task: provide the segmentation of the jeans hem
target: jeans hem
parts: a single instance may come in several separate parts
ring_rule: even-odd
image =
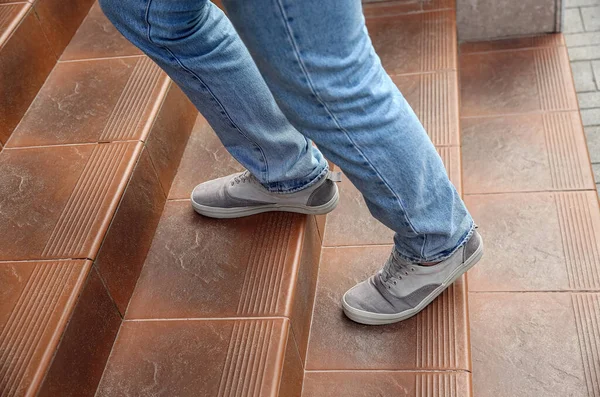
[[[397,247],[394,247],[394,254],[400,259],[407,262],[414,264],[418,264],[426,262],[440,262],[445,260],[452,256],[456,251],[466,244],[473,235],[476,228],[476,223],[472,220],[471,221],[469,229],[463,236],[459,241],[459,242],[453,249],[445,251],[430,258],[425,259],[423,258],[414,257],[402,254]]]
[[[322,180],[329,172],[329,167],[326,161],[324,167],[321,171],[319,171],[315,177],[299,181],[298,180],[292,181],[270,183],[263,186],[272,193],[289,194],[297,192],[308,188],[312,186]]]

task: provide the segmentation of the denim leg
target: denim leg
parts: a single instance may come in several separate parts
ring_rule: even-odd
[[[333,1],[311,0],[224,0],[228,15],[248,48],[281,109],[293,125],[303,134],[314,141],[326,156],[340,167],[361,192],[373,216],[396,232],[394,240],[396,249],[401,256],[413,262],[436,261],[449,256],[471,236],[473,221],[454,187],[450,182],[440,158],[415,114],[382,67],[368,36],[360,0],[337,0]]]
[[[227,18],[220,9],[207,0],[100,0],[100,4],[106,15],[123,35],[157,63],[183,90],[211,125],[228,151],[270,190],[277,192],[290,192],[304,188],[320,179],[327,172],[327,163],[321,154],[304,135],[300,134],[289,122],[280,110],[247,50]]]

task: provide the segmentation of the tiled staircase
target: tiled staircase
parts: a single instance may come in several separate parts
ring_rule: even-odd
[[[341,206],[326,218],[274,213],[233,220],[214,220],[198,216],[190,209],[189,193],[196,184],[240,169],[184,95],[158,68],[118,34],[95,4],[67,47],[31,47],[32,54],[51,48],[61,57],[43,85],[32,86],[23,110],[0,120],[0,138],[4,146],[0,154],[0,396],[265,396],[294,397],[365,396],[472,397],[467,281],[463,276],[417,317],[391,326],[371,327],[354,324],[343,316],[339,302],[344,291],[379,268],[390,253],[392,232],[371,218],[358,191],[346,180],[341,184]],[[462,106],[459,111],[459,69],[454,4],[452,0],[408,1],[372,3],[364,8],[371,37],[385,67],[422,120],[456,187],[471,195],[466,199],[491,247],[484,264],[488,272],[519,257],[506,257],[497,242],[510,243],[494,232],[508,226],[495,215],[518,213],[520,204],[531,198],[545,210],[528,217],[529,225],[513,224],[527,244],[528,231],[551,217],[564,228],[584,231],[563,238],[569,272],[563,274],[566,289],[599,289],[594,275],[598,264],[598,206],[586,190],[594,188],[577,115],[553,110],[577,110],[560,35],[496,43],[467,44],[461,48]],[[600,354],[589,336],[600,335],[594,311],[598,304],[595,295],[582,293],[572,297],[579,314],[573,320],[583,344],[571,347],[589,359],[579,367],[590,397],[594,397],[599,373],[594,363]],[[15,29],[16,17],[35,25],[44,19],[30,17],[35,4],[21,3],[2,26],[12,26],[12,35],[0,50],[0,65],[15,60],[10,46],[25,22]],[[494,302],[481,293],[474,298],[478,325],[490,335],[503,326],[481,309]],[[460,119],[468,143],[462,184]],[[527,134],[505,133],[510,122],[532,126]],[[529,116],[507,120],[490,118],[500,109],[503,116],[528,111]],[[495,193],[536,191],[498,203],[504,197]],[[512,79],[499,80],[493,73],[504,64]],[[520,79],[525,72],[517,63],[520,58],[534,79]],[[488,288],[482,273],[475,273],[478,288]],[[525,396],[503,392],[496,386],[490,396]],[[495,380],[479,379],[482,392]],[[483,373],[492,375],[493,364],[485,363]],[[547,174],[535,169],[545,161]],[[486,147],[496,155],[476,153]],[[47,75],[57,59],[50,57]],[[564,212],[552,213],[553,202]],[[0,0],[0,22],[4,6]]]

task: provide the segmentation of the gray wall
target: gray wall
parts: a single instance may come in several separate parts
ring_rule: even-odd
[[[457,0],[457,20],[459,40],[464,41],[488,40],[506,37],[520,36],[560,31],[562,0]]]

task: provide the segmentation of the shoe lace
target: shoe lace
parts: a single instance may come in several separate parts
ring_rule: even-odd
[[[379,272],[379,276],[383,284],[389,289],[396,285],[398,281],[406,277],[409,277],[411,273],[415,271],[415,265],[400,260],[394,255],[393,251],[383,268]]]
[[[244,172],[234,177],[231,182],[231,186],[234,186],[235,184],[246,183],[256,183],[257,181],[255,177],[248,171],[244,171]]]

